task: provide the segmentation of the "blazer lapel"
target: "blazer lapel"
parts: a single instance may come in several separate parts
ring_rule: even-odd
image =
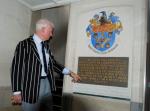
[[[40,62],[41,62],[40,59],[36,45],[31,35],[30,40],[31,46],[33,51],[35,55],[39,61]]]

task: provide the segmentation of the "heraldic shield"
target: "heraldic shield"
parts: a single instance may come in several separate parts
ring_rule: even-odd
[[[87,36],[91,38],[90,47],[95,48],[93,49],[97,49],[95,50],[99,52],[104,52],[110,49],[111,49],[111,48],[115,42],[116,36],[119,35],[123,28],[122,25],[121,21],[120,21],[118,16],[116,16],[114,12],[111,12],[108,17],[105,11],[101,11],[100,13],[94,15],[92,19],[89,20],[90,23],[86,29],[86,32]]]

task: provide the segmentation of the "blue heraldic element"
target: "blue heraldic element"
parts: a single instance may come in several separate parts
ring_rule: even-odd
[[[113,12],[110,13],[108,17],[105,11],[103,11],[98,14],[95,14],[92,19],[89,20],[90,23],[86,29],[86,32],[87,36],[91,38],[91,42],[89,46],[99,52],[104,52],[110,49],[113,45],[115,43],[116,35],[119,35],[123,28],[122,25],[121,21],[120,21],[118,16],[115,16],[115,13]]]

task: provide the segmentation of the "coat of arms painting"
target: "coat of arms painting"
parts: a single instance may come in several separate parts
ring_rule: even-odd
[[[104,53],[110,50],[111,50],[111,47],[112,49],[116,41],[116,38],[120,33],[123,29],[123,27],[119,17],[117,16],[116,16],[115,12],[106,13],[106,11],[102,11],[98,13],[93,16],[89,21],[90,24],[87,26],[86,31],[87,37],[91,38],[90,39],[90,42],[89,47],[96,51],[96,52],[100,52]]]

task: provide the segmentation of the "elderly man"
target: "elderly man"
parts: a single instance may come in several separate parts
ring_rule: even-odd
[[[56,89],[54,78],[53,71],[55,71],[62,74],[69,75],[73,78],[74,81],[79,81],[80,77],[76,74],[66,68],[58,63],[54,58],[54,57],[51,52],[49,46],[45,41],[47,41],[52,37],[54,30],[54,24],[46,19],[40,19],[36,24],[36,31],[33,36],[30,37],[24,40],[19,42],[16,48],[14,56],[12,63],[11,78],[13,94],[12,97],[12,103],[17,104],[22,104],[22,107],[23,111],[40,111],[40,107],[41,109],[43,102],[47,110],[51,110],[51,91],[55,91]],[[48,101],[45,105],[44,101]]]

